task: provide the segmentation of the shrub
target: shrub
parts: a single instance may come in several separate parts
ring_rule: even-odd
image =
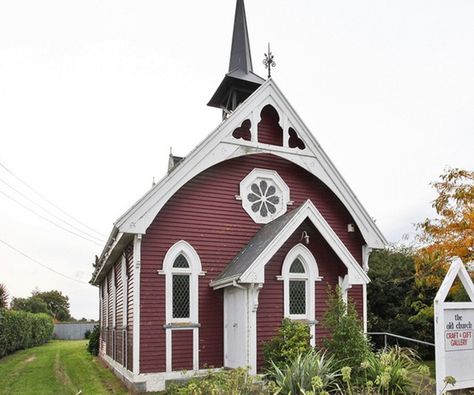
[[[21,311],[7,310],[0,310],[0,358],[17,350],[31,347],[43,344],[51,339],[54,327],[51,317],[45,314],[35,314]]]
[[[99,352],[100,336],[100,330],[99,325],[95,325],[93,329],[90,333],[88,347],[87,345],[87,350],[93,355],[97,356]]]
[[[432,389],[429,385],[429,368],[418,364],[418,360],[415,350],[407,349],[396,347],[385,349],[376,354],[370,353],[365,361],[361,363],[364,379],[352,377],[351,373],[352,369],[349,367],[342,367],[343,394],[393,394],[402,395],[415,394],[419,395],[424,394],[428,395],[432,393]]]
[[[303,394],[310,391],[316,394],[326,391],[333,391],[338,388],[337,384],[339,373],[333,356],[327,356],[325,352],[312,350],[304,354],[300,354],[289,363],[285,368],[281,369],[273,363],[271,370],[271,376],[274,380],[280,394]]]
[[[86,330],[84,334],[84,339],[88,340],[89,339],[90,339],[91,332],[90,330]]]
[[[308,353],[311,349],[310,341],[311,337],[308,326],[300,322],[285,318],[276,336],[270,341],[263,345],[263,352],[266,369],[270,369],[274,365],[282,369],[300,354]]]
[[[247,369],[239,368],[238,369],[215,371],[217,372],[210,372],[205,376],[193,376],[185,385],[171,384],[167,389],[167,394],[174,395],[205,395],[209,394],[216,395],[226,395],[230,394],[241,395],[269,395],[275,393],[263,382],[258,382],[254,377],[249,374]]]
[[[341,292],[338,286],[334,292],[329,288],[328,295],[328,309],[324,317],[323,325],[329,332],[332,336],[323,340],[323,344],[330,354],[334,356],[339,363],[339,367],[346,366],[353,368],[359,367],[362,361],[371,353],[370,346],[363,332],[362,324],[358,317],[355,307],[352,301],[348,301],[347,305],[343,300]]]

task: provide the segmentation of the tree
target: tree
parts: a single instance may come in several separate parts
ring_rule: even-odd
[[[348,366],[352,368],[360,367],[360,365],[370,353],[370,346],[363,332],[363,326],[358,316],[354,303],[350,299],[347,304],[343,301],[341,289],[338,286],[334,291],[329,288],[328,295],[327,310],[324,316],[323,327],[327,329],[332,336],[323,340],[324,347],[330,354],[334,356],[339,367]]]
[[[415,257],[417,282],[421,285],[438,288],[444,278],[450,259],[457,256],[466,264],[474,259],[474,172],[455,168],[446,171],[437,182],[431,183],[437,192],[438,196],[433,203],[433,207],[436,211],[438,218],[428,219],[417,225],[420,232],[418,239],[421,245]]]
[[[383,331],[390,332],[401,335],[407,335],[413,333],[414,327],[408,320],[413,313],[412,306],[414,296],[415,274],[415,266],[413,258],[413,252],[408,249],[385,249],[387,250],[374,251],[370,257],[368,274],[371,280],[367,287],[368,313],[368,325],[370,331]]]
[[[41,298],[46,304],[51,314],[56,320],[61,321],[67,321],[72,318],[69,309],[70,309],[69,298],[61,293],[62,292],[55,290],[44,292],[34,291],[32,295]]]
[[[371,280],[367,287],[368,315],[368,323],[369,331],[382,332],[388,332],[433,343],[433,310],[432,305],[437,289],[433,287],[422,286],[415,280],[415,265],[414,258],[416,251],[409,248],[392,248],[384,250],[375,251],[371,254],[369,264],[370,269],[368,274]],[[431,355],[433,350],[424,346],[418,346],[408,343],[401,344],[416,348],[421,355],[427,357]],[[374,337],[373,341],[381,341],[380,337]]]
[[[0,309],[4,309],[8,307],[8,291],[5,285],[4,284],[0,284]]]
[[[20,311],[24,311],[34,313],[45,313],[51,315],[47,305],[41,298],[34,296],[26,298],[13,298],[11,304],[11,309]]]
[[[69,309],[70,306],[68,297],[64,295],[59,291],[54,290],[45,292],[41,292],[38,290],[34,290],[31,297],[25,298],[13,298],[11,308],[15,310],[21,310],[36,313],[44,313],[48,314],[58,321],[66,321],[72,319]]]

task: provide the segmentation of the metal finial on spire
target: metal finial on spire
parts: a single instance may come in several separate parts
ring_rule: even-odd
[[[263,63],[268,71],[268,78],[271,78],[271,68],[276,66],[276,64],[274,60],[274,56],[271,51],[270,47],[270,43],[268,43],[268,52],[264,54],[265,58],[264,57]]]

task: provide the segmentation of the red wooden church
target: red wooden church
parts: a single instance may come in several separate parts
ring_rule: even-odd
[[[164,389],[166,381],[182,377],[183,371],[196,372],[208,368],[249,366],[254,373],[262,366],[262,344],[275,334],[284,317],[304,321],[310,327],[313,345],[319,343],[326,334],[318,324],[325,312],[327,285],[340,285],[345,296],[353,299],[361,316],[366,323],[366,289],[369,252],[374,248],[383,248],[386,243],[383,236],[335,167],[272,79],[265,80],[253,73],[243,0],[237,2],[229,71],[208,104],[223,110],[224,121],[184,159],[170,156],[169,173],[121,217],[116,221],[91,282],[100,287],[101,356],[129,386],[148,391]]]

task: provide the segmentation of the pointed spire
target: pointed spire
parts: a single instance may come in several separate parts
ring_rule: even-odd
[[[253,71],[252,64],[247,24],[244,1],[242,0],[237,0],[235,14],[233,35],[229,68],[229,72],[241,71],[243,74],[247,74]]]
[[[237,0],[236,5],[232,43],[230,60],[229,65],[229,72],[227,73],[208,104],[210,106],[223,109],[223,118],[224,118],[251,95],[265,80],[254,73],[253,72],[249,39],[244,2],[244,0]]]

